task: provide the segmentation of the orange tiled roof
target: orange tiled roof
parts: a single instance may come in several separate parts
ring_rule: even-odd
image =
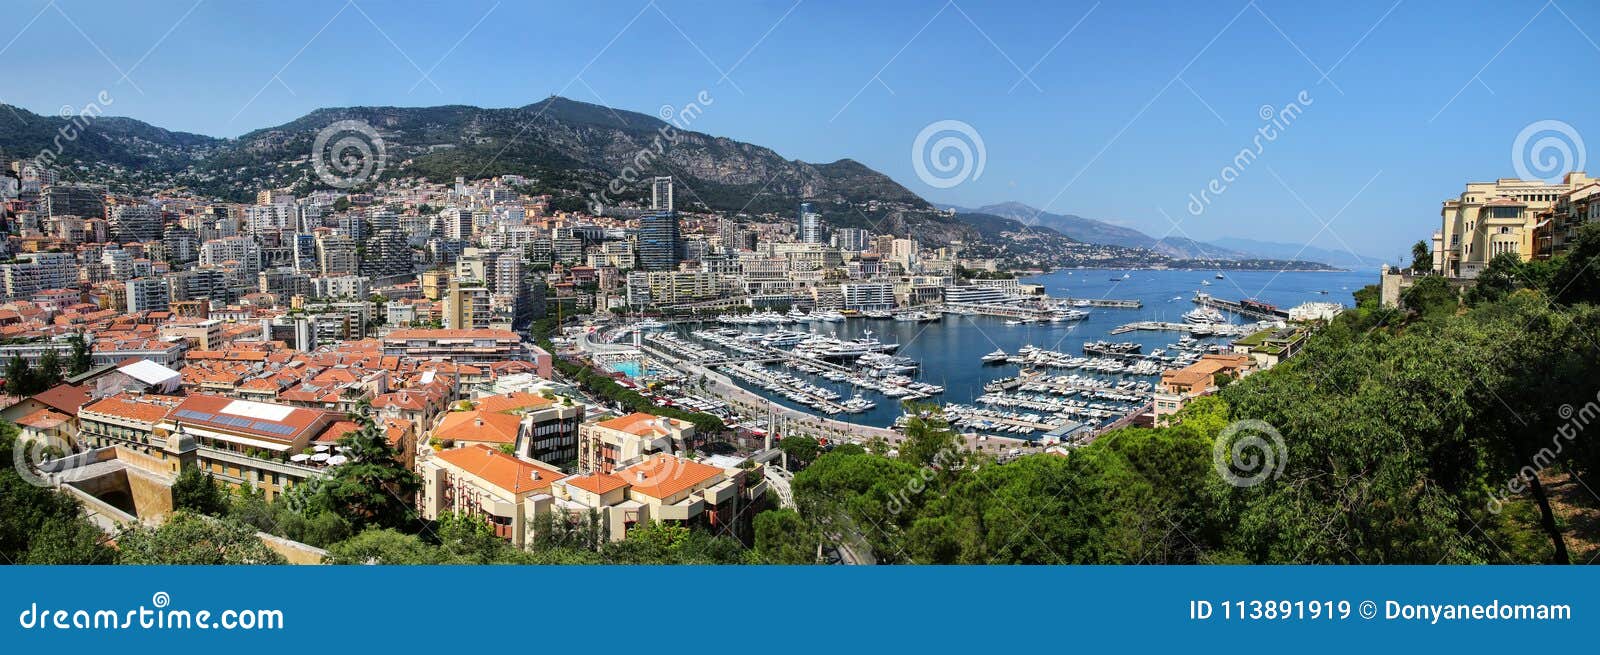
[[[645,413],[634,413],[598,423],[599,426],[641,436],[667,436],[671,432],[662,427],[661,422],[665,421],[679,430],[689,427],[686,422]]]
[[[513,392],[507,394],[492,396],[488,396],[478,399],[476,409],[486,412],[511,412],[528,409],[540,408],[552,405],[554,401],[535,394],[523,392]]]
[[[520,418],[514,415],[492,412],[471,411],[448,413],[433,434],[438,439],[469,442],[488,442],[514,444],[519,432]]]
[[[708,481],[723,473],[722,469],[668,454],[659,454],[613,474],[631,485],[633,491],[655,498],[664,499]]]
[[[616,475],[595,473],[589,475],[566,478],[565,483],[574,487],[597,494],[604,494],[626,486],[626,482]]]
[[[467,473],[474,475],[504,490],[517,494],[546,490],[555,482],[568,477],[560,471],[528,462],[483,445],[476,445],[468,447],[439,452],[436,457]]]

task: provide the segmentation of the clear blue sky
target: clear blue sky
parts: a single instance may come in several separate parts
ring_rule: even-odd
[[[1315,6],[1286,0],[1149,3],[1041,2],[1037,4],[759,0],[744,2],[591,2],[546,6],[512,1],[390,2],[136,2],[10,0],[0,23],[0,100],[46,114],[88,103],[103,88],[116,99],[109,111],[169,128],[225,137],[283,123],[318,107],[357,105],[524,105],[553,93],[647,113],[689,102],[703,89],[715,99],[692,129],[769,146],[786,157],[816,162],[854,157],[932,200],[972,206],[1007,200],[1118,222],[1161,236],[1172,229],[1163,212],[1196,239],[1233,235],[1303,244],[1332,220],[1315,245],[1391,257],[1436,227],[1439,200],[1457,194],[1465,181],[1515,176],[1510,146],[1522,127],[1542,119],[1564,120],[1582,134],[1600,135],[1600,88],[1578,71],[1595,71],[1600,49],[1572,23],[1600,26],[1600,9],[1578,2],[1332,2]],[[924,126],[947,118],[969,123],[982,137],[986,159],[981,176],[949,188],[929,187],[914,173],[910,146]],[[1201,216],[1191,216],[1185,205],[1255,136],[1260,106],[1289,103],[1303,89],[1314,102]]]

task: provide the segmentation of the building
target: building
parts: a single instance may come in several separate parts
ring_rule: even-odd
[[[3,284],[6,297],[12,299],[27,299],[45,289],[78,288],[80,271],[75,255],[64,253],[24,253],[17,255],[15,263],[0,265],[0,280]]]
[[[186,396],[171,409],[157,426],[157,433],[189,436],[198,445],[198,464],[220,480],[233,485],[251,485],[264,491],[269,499],[308,479],[323,475],[324,470],[295,461],[311,449],[319,434],[337,422],[341,415],[332,412],[202,394]],[[309,455],[301,461],[311,461]]]
[[[578,469],[585,471],[607,473],[640,461],[654,454],[687,452],[694,435],[694,426],[686,421],[642,413],[634,413],[625,416],[583,425],[579,431]]]
[[[476,402],[475,409],[480,412],[490,412],[513,415],[521,419],[518,437],[514,445],[514,452],[522,457],[557,463],[575,462],[578,458],[579,427],[584,417],[583,406],[569,401],[558,401],[535,394],[523,392],[513,392],[505,394],[481,397]]]
[[[888,282],[859,282],[855,283],[844,283],[839,286],[843,297],[842,304],[844,309],[861,310],[890,309],[894,307],[895,302],[894,285]]]
[[[52,218],[62,216],[74,216],[86,218],[105,218],[106,210],[105,198],[106,190],[104,186],[72,184],[52,184],[41,189],[40,201],[45,215]]]
[[[375,279],[399,276],[409,276],[414,272],[411,249],[405,232],[397,229],[386,229],[377,231],[367,244],[365,255],[360,262],[362,274]]]
[[[154,206],[141,204],[139,205],[118,205],[111,213],[109,224],[114,239],[119,243],[157,241],[162,239],[164,228],[160,209]]]
[[[443,300],[443,316],[442,323],[445,328],[471,330],[488,328],[492,319],[491,292],[487,287],[481,284],[464,286],[458,281],[452,281],[448,291]]]
[[[659,176],[652,179],[652,191],[651,210],[658,212],[673,212],[675,208],[673,194],[673,182],[671,176]]]
[[[1548,221],[1561,197],[1594,182],[1582,172],[1567,173],[1560,183],[1551,184],[1536,180],[1500,179],[1493,182],[1471,182],[1457,198],[1444,201],[1441,211],[1441,229],[1435,236],[1433,247],[1435,254],[1435,272],[1453,278],[1475,278],[1495,256],[1505,253],[1515,254],[1526,262],[1540,252],[1534,235],[1541,221]]]
[[[343,235],[323,235],[317,239],[316,244],[318,267],[323,276],[357,275],[360,271],[360,262],[358,258],[356,241],[351,237]]]
[[[832,246],[843,251],[858,252],[866,250],[871,244],[872,233],[864,229],[856,228],[836,228],[832,235]]]
[[[1217,388],[1217,380],[1221,377],[1239,378],[1254,370],[1254,363],[1250,355],[1234,354],[1205,354],[1197,362],[1181,369],[1163,372],[1153,400],[1153,412],[1157,423],[1165,422],[1165,417],[1176,412],[1194,398],[1214,392]]]
[[[661,211],[641,217],[637,249],[638,253],[637,261],[641,269],[648,271],[670,271],[675,269],[681,259],[682,247],[680,233],[679,217],[673,211]]]
[[[510,360],[525,360],[530,358],[528,351],[517,334],[508,330],[482,329],[400,329],[391,331],[381,339],[384,354],[428,360],[446,360],[462,363],[483,363]]]
[[[526,461],[488,446],[477,445],[440,452],[422,459],[418,467],[423,481],[418,510],[424,519],[435,520],[448,511],[478,516],[485,520],[498,535],[520,548],[526,545],[530,531],[530,518],[550,512],[553,505],[552,485],[568,476],[559,470],[540,462]]]
[[[826,242],[821,219],[821,214],[815,211],[812,202],[800,203],[798,224],[799,230],[800,242],[808,244],[822,244]]]
[[[1001,287],[970,285],[972,286],[947,286],[943,288],[943,300],[947,303],[992,303],[1001,302],[1007,299],[1007,293]]]
[[[731,530],[748,518],[742,508],[760,498],[766,488],[765,481],[747,486],[747,472],[740,469],[726,469],[659,452],[613,472],[568,476],[551,485],[555,510],[573,517],[596,516],[611,541],[622,540],[633,527],[661,523],[702,527],[713,530]]]
[[[170,290],[167,280],[155,278],[139,278],[126,281],[126,303],[128,313],[135,313],[143,311],[166,311],[170,309]]]

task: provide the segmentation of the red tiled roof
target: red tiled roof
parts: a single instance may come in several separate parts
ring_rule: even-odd
[[[494,412],[470,411],[448,413],[434,432],[436,438],[455,441],[514,444],[519,432],[520,418],[513,415]]]

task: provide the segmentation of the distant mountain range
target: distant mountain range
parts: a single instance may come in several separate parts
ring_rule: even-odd
[[[1017,220],[1025,224],[1049,228],[1075,240],[1092,243],[1144,248],[1182,259],[1272,259],[1312,261],[1345,268],[1364,268],[1375,266],[1381,259],[1299,244],[1271,242],[1240,238],[1227,238],[1204,242],[1173,235],[1157,238],[1137,230],[1082,216],[1046,212],[1022,203],[1013,201],[988,205],[973,209],[944,205],[940,207],[960,212],[989,214]]]

